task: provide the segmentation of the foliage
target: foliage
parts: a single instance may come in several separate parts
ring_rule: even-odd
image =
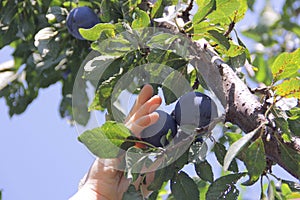
[[[154,182],[148,187],[154,191],[149,199],[156,199],[164,193],[166,182],[170,183],[171,192],[167,199],[238,199],[239,192],[236,182],[248,175],[248,181],[241,183],[246,186],[252,185],[265,177],[269,180],[267,189],[261,191],[261,199],[267,195],[270,199],[299,198],[299,185],[291,181],[278,179],[281,183],[279,189],[269,177],[273,175],[268,166],[263,140],[265,139],[260,127],[249,133],[244,135],[237,126],[230,124],[222,124],[224,132],[211,150],[224,170],[224,176],[218,177],[214,174],[212,169],[219,166],[212,166],[206,159],[208,149],[207,141],[214,138],[210,135],[201,135],[204,140],[190,142],[185,152],[179,155],[175,148],[168,149],[156,148],[150,145],[148,149],[139,149],[134,146],[135,142],[139,142],[120,121],[125,118],[120,113],[120,118],[114,119],[112,101],[125,89],[134,94],[138,92],[137,86],[160,78],[167,65],[177,71],[189,81],[189,86],[201,81],[201,77],[195,70],[188,71],[189,61],[187,50],[191,41],[205,38],[218,53],[236,72],[243,80],[246,76],[256,86],[260,86],[257,95],[261,100],[262,104],[267,106],[266,115],[273,114],[277,135],[266,135],[267,139],[277,141],[281,150],[281,159],[292,168],[296,175],[300,177],[300,153],[290,148],[285,142],[290,142],[295,135],[299,137],[300,111],[299,107],[300,91],[300,82],[299,78],[300,66],[299,43],[294,42],[300,34],[298,23],[299,17],[299,6],[296,1],[286,0],[281,15],[277,14],[268,3],[259,15],[262,19],[256,27],[250,27],[241,33],[259,44],[263,50],[257,48],[251,52],[244,44],[239,34],[235,30],[235,24],[243,19],[248,9],[253,10],[254,1],[237,0],[229,1],[224,0],[194,1],[199,6],[191,19],[188,8],[190,1],[162,0],[152,1],[132,0],[124,1],[105,0],[91,1],[43,1],[39,0],[11,1],[6,0],[0,2],[0,48],[9,45],[15,49],[13,54],[15,65],[0,72],[10,71],[17,75],[16,79],[6,84],[4,88],[0,88],[0,96],[6,99],[10,116],[23,113],[27,107],[38,95],[38,91],[60,81],[62,88],[62,99],[59,110],[62,117],[66,117],[71,121],[86,125],[89,120],[90,111],[96,110],[107,111],[109,120],[100,127],[84,132],[79,138],[92,153],[103,158],[114,158],[125,153],[125,168],[127,173],[135,178],[139,174],[144,175],[139,164],[153,168],[158,166]],[[85,41],[78,40],[69,34],[66,27],[66,18],[71,9],[78,6],[88,6],[94,9],[102,22],[90,29],[78,29]],[[171,105],[176,99],[189,90],[182,84],[178,84],[178,74],[170,73],[165,78],[164,84],[152,84],[156,92],[161,88],[166,103]],[[82,107],[74,107],[73,87],[77,89],[75,81],[78,73],[85,79],[90,81],[97,90],[94,99],[88,99],[87,91],[83,90],[79,95]],[[125,74],[136,68],[139,77],[148,77],[138,70],[140,65],[153,72],[152,80],[138,80]],[[177,42],[182,37],[167,30],[152,31],[146,27],[158,27],[167,22],[169,27],[175,27],[190,39]],[[142,195],[130,186],[123,199],[143,199]],[[188,163],[193,164],[198,178],[192,178],[181,169]],[[181,94],[173,94],[167,86],[180,86]],[[237,160],[243,162],[247,170],[243,173],[237,166]],[[175,13],[164,14],[166,7],[176,6]],[[82,63],[92,63],[82,73],[79,69]],[[198,131],[190,131],[191,138],[199,137]],[[118,86],[118,80],[133,84]],[[204,84],[196,89],[202,91],[209,88]],[[81,81],[81,88],[86,88],[86,82]],[[246,69],[246,75],[241,73],[242,69]],[[88,61],[84,60],[94,52]],[[120,91],[113,91],[119,86]],[[183,146],[174,144],[179,149]],[[168,163],[170,159],[176,161]],[[101,72],[101,77],[96,76]]]

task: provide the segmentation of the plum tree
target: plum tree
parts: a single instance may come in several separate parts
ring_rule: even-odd
[[[90,28],[99,23],[100,23],[100,19],[99,18],[93,11],[93,10],[86,6],[82,6],[84,7],[79,7],[72,9],[68,16],[67,15],[66,23],[69,33],[75,37],[76,38],[81,40],[85,40],[81,35],[79,32],[79,28]]]
[[[148,127],[142,131],[141,135],[141,139],[146,142],[151,144],[157,147],[161,147],[167,145],[169,142],[167,138],[166,138],[169,131],[170,129],[172,138],[176,135],[177,131],[177,125],[173,117],[164,111],[159,110],[155,111],[159,114],[159,120],[154,124]]]
[[[102,126],[86,131],[80,135],[80,141],[84,143],[92,153],[101,158],[115,158],[120,155],[119,149],[125,141],[131,144],[125,157],[127,161],[136,161],[136,153],[142,156],[139,163],[127,162],[125,168],[129,171],[149,161],[142,152],[154,151],[150,149],[135,148],[135,142],[139,142],[122,123],[116,123],[112,110],[114,97],[119,95],[116,85],[132,70],[144,65],[153,64],[158,67],[150,73],[151,79],[143,73],[138,76],[128,76],[130,83],[137,83],[139,76],[143,84],[158,80],[168,83],[179,91],[185,91],[174,73],[167,73],[167,79],[162,77],[166,65],[184,76],[192,88],[198,91],[211,90],[220,103],[226,123],[219,123],[219,133],[212,148],[210,154],[217,158],[219,165],[205,157],[205,141],[191,143],[187,154],[183,154],[177,161],[155,172],[156,176],[152,189],[154,190],[151,200],[164,193],[165,183],[169,181],[171,185],[168,199],[200,199],[216,199],[244,199],[236,186],[240,184],[241,178],[247,175],[249,179],[242,183],[245,187],[260,183],[261,192],[250,193],[252,199],[283,199],[300,198],[298,183],[300,178],[300,137],[299,133],[300,115],[300,85],[299,68],[300,58],[299,5],[296,0],[284,1],[280,3],[273,1],[238,0],[176,1],[172,0],[160,1],[106,1],[102,0],[56,1],[17,1],[3,0],[0,4],[0,48],[10,44],[14,49],[13,57],[15,62],[11,67],[0,67],[0,98],[4,98],[9,109],[10,116],[23,113],[39,95],[39,90],[61,82],[62,97],[59,109],[60,115],[70,122],[86,126],[90,122],[93,111],[107,111],[107,121]],[[217,113],[215,105],[207,96],[194,94],[183,103],[184,95],[178,102],[176,116],[177,124],[192,124],[196,127],[206,126]],[[162,87],[162,91],[167,105],[177,101],[177,93]],[[181,170],[186,162],[193,165],[198,177],[191,177]],[[148,140],[155,136],[159,147],[166,133],[150,131]],[[272,167],[276,164],[286,170],[292,176],[286,180]],[[170,153],[170,149],[182,150],[179,145],[169,145],[167,149],[155,149],[155,151]],[[127,199],[136,199],[137,195],[142,196],[141,190],[134,194],[130,189],[127,193]],[[97,73],[102,72],[103,66],[107,67],[98,83],[87,81],[99,77]],[[94,100],[88,94],[90,83],[96,88]],[[92,61],[91,65],[81,70],[86,60]],[[159,90],[160,82],[153,85],[155,92]],[[123,84],[128,91],[133,91],[130,84]],[[220,166],[224,172],[220,175],[214,171],[221,171]],[[279,182],[281,191],[274,187]],[[181,131],[179,127],[173,142]],[[167,123],[162,119],[162,129]],[[193,135],[200,135],[195,129]],[[94,29],[89,28],[100,22]],[[157,159],[165,158],[164,153]],[[239,162],[243,164],[242,168],[238,167]],[[83,28],[81,35],[77,30]],[[98,16],[93,10],[100,11]],[[158,163],[150,157],[154,164]],[[144,174],[144,170],[136,173]]]
[[[175,119],[178,125],[193,125],[197,127],[202,127],[207,125],[212,121],[210,120],[218,116],[217,109],[215,102],[208,96],[200,92],[189,92],[180,97],[175,107]]]

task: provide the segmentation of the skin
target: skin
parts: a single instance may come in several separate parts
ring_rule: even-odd
[[[78,191],[70,200],[121,200],[123,196],[124,192],[126,192],[130,184],[130,179],[128,179],[124,176],[124,172],[117,170],[117,166],[121,163],[121,159],[103,159],[97,158],[92,165],[88,173],[83,180],[83,183]],[[142,130],[149,126],[153,124],[157,121],[159,117],[158,113],[153,112],[158,108],[162,101],[158,95],[153,96],[153,89],[151,85],[145,85],[138,96],[136,101],[133,107],[125,121],[125,125],[129,128],[136,137],[140,137]],[[144,195],[144,196],[148,196],[151,192],[146,189],[151,182],[153,181],[154,177],[154,171],[146,174],[146,184],[143,184],[141,176],[134,184],[137,190],[139,187]]]

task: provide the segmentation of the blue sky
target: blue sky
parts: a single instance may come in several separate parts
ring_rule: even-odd
[[[19,199],[30,200],[53,200],[68,199],[77,189],[78,182],[87,171],[94,159],[90,152],[77,140],[78,133],[75,128],[70,126],[65,120],[60,118],[58,109],[61,99],[61,85],[58,83],[48,88],[40,90],[38,98],[33,102],[23,114],[9,118],[8,112],[8,108],[5,104],[4,99],[0,99],[0,156],[1,160],[0,169],[0,189],[2,189],[3,200],[15,200]],[[9,59],[9,50],[0,50],[0,63]],[[280,173],[286,178],[291,177],[285,173]],[[245,21],[239,24],[249,23],[250,21]],[[251,18],[252,22],[256,21]]]
[[[58,83],[48,88],[40,90],[38,98],[34,101],[22,115],[17,115],[10,118],[8,114],[8,108],[5,103],[4,99],[0,98],[0,156],[1,160],[0,169],[0,188],[2,192],[3,199],[8,200],[15,200],[20,199],[29,200],[68,199],[71,195],[77,191],[77,186],[79,181],[88,170],[94,158],[77,139],[78,134],[75,128],[70,126],[65,120],[60,118],[58,109],[61,99],[61,84]],[[10,59],[10,49],[6,48],[0,50],[0,63]]]
[[[0,112],[1,110],[0,121],[1,126],[0,155],[1,160],[0,169],[0,187],[2,190],[3,199],[10,200],[22,199],[35,200],[41,199],[45,200],[62,199],[66,199],[72,195],[77,189],[77,184],[80,179],[88,169],[94,158],[77,139],[78,135],[74,127],[70,127],[66,122],[60,118],[58,111],[61,95],[61,87],[59,83],[40,92],[38,99],[32,103],[24,114],[14,117],[10,119],[8,115],[8,109],[3,99],[0,100]]]

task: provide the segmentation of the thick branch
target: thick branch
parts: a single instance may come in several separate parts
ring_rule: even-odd
[[[254,94],[252,94],[246,85],[235,73],[218,55],[208,43],[205,39],[194,42],[194,46],[190,48],[193,54],[191,64],[193,64],[201,75],[206,83],[218,98],[226,110],[226,120],[237,125],[246,133],[247,133],[255,129],[262,123],[269,120],[265,117],[265,111],[262,105]],[[275,136],[272,141],[266,139],[265,134],[263,138],[265,149],[266,157],[274,162],[278,163],[282,167],[295,177],[300,178],[299,175],[283,162]],[[273,129],[268,128],[268,134],[276,134]],[[290,147],[299,152],[299,149],[293,148],[293,145]]]
[[[223,60],[219,56],[204,38],[191,44],[189,51],[191,54],[191,64],[196,67],[198,72],[202,77],[210,89],[218,98],[223,106],[226,110],[226,118],[225,120],[237,125],[246,133],[254,130],[262,124],[269,120],[265,116],[266,111],[263,106],[258,100],[257,96],[251,93],[247,86]],[[300,154],[300,138],[292,138],[291,143],[284,143],[280,135],[271,127],[266,127],[262,138],[264,143],[266,158],[271,161],[278,164],[296,178],[300,179],[299,170],[295,171],[293,167],[287,165],[282,158],[281,151],[279,147],[279,142],[285,146]],[[165,23],[160,25],[161,27],[169,29],[175,33],[179,32],[177,28]],[[272,135],[271,139],[267,139],[266,135]],[[260,135],[256,135],[257,138]]]
[[[199,41],[195,42],[196,53],[192,63],[198,70],[198,71],[202,76],[207,84],[219,99],[226,110],[226,120],[238,125],[245,133],[249,132],[253,130],[259,126],[262,122],[266,121],[263,114],[262,104],[258,100],[256,96],[252,94],[246,85],[240,79],[231,68],[231,67],[226,64],[222,60],[213,50],[204,39]]]

